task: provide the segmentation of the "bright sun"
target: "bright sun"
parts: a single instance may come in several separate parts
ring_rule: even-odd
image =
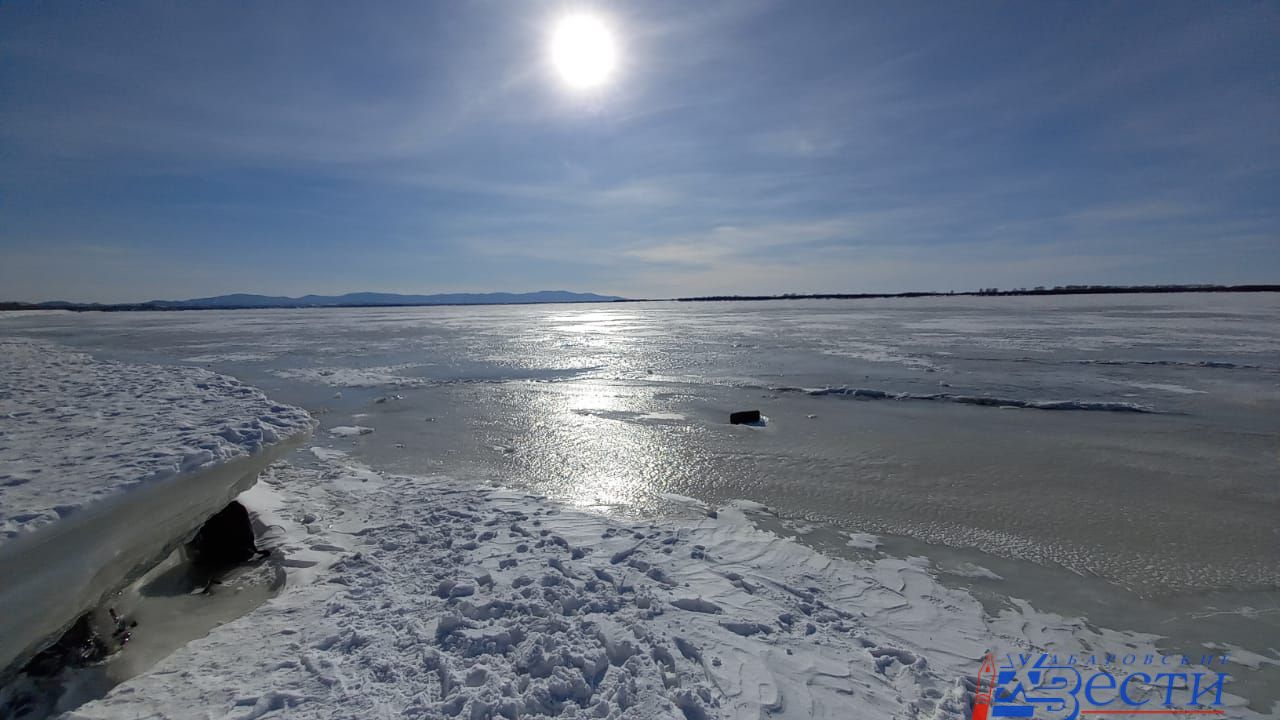
[[[592,15],[578,14],[563,18],[556,24],[551,43],[551,60],[563,83],[574,89],[587,89],[600,87],[608,82],[616,69],[618,58],[617,48],[612,32],[600,19]]]

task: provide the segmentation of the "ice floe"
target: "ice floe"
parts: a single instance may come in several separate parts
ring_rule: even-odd
[[[315,423],[305,411],[273,402],[260,392],[231,378],[191,367],[157,367],[105,362],[38,341],[0,339],[0,578],[0,672],[29,656],[107,593],[164,557],[196,527],[250,484],[262,468],[311,431]]]
[[[190,367],[163,368],[98,361],[87,355],[36,341],[0,339],[0,544],[129,489],[214,467],[233,458],[252,455],[290,436],[312,429],[313,421],[304,410],[272,402],[258,390],[229,377]]]

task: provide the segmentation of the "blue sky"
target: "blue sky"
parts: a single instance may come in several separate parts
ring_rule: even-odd
[[[566,289],[646,297],[712,293],[939,290],[1069,283],[1280,282],[1280,3],[1093,2],[922,3],[779,0],[600,2],[75,2],[10,0],[0,13],[0,299],[129,301],[241,292],[276,294]],[[614,30],[621,66],[608,85],[585,93],[564,87],[548,63],[548,39],[557,19],[570,12],[594,12]]]

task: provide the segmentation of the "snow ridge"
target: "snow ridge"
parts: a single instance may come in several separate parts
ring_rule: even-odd
[[[816,388],[774,387],[768,389],[773,392],[798,392],[813,396],[841,396],[872,400],[906,400],[940,401],[962,404],[1007,408],[1146,413],[1159,413],[1154,409],[1145,405],[1122,401],[1080,400],[1029,400],[988,396],[962,395],[947,393],[927,393],[893,392],[876,389],[841,387]]]
[[[291,436],[310,431],[315,423],[305,410],[272,402],[263,393],[234,379],[197,368],[144,366],[94,360],[88,355],[34,340],[0,339],[0,545],[80,511],[88,505],[128,490],[211,468],[235,458],[253,455]]]

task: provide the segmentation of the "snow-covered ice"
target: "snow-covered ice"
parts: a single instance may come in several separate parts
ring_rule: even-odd
[[[339,557],[316,583],[297,585],[242,619],[226,624],[71,716],[77,718],[180,717],[195,706],[211,717],[257,718],[288,708],[288,717],[523,717],[847,717],[850,702],[865,707],[864,717],[964,717],[971,680],[989,637],[980,607],[973,598],[938,585],[918,563],[890,559],[857,565],[832,560],[753,526],[746,513],[758,506],[729,507],[688,526],[611,519],[571,510],[519,491],[464,487],[448,478],[386,476],[374,491],[327,481],[367,469],[333,461],[316,470],[280,463],[263,476],[272,493],[293,498],[276,514],[322,517],[313,533],[296,533],[281,552],[339,552]]]
[[[1022,601],[990,617],[970,594],[938,583],[926,558],[837,560],[758,527],[752,517],[769,511],[758,503],[736,502],[685,523],[620,519],[588,514],[521,491],[464,485],[450,478],[384,475],[327,452],[318,467],[280,463],[269,469],[251,495],[271,498],[269,511],[291,529],[277,547],[291,573],[288,590],[251,613],[189,644],[146,672],[67,716],[79,720],[189,717],[194,707],[205,717],[387,718],[849,718],[921,718],[967,718],[980,659],[990,649],[1155,652],[1155,636],[1101,630],[1077,619],[1039,613]],[[355,486],[343,479],[364,473],[380,478],[370,486]],[[1258,717],[1231,698],[1240,717]]]
[[[36,341],[0,338],[0,545],[122,492],[216,466],[234,458],[252,455],[286,438],[311,429],[314,420],[302,409],[275,403],[258,390],[229,377],[196,368],[166,368],[97,361],[87,355]]]
[[[296,439],[310,432],[314,420],[302,409],[274,403],[259,391],[233,379],[196,368],[166,368],[106,362],[40,342],[0,339],[0,579],[0,671],[24,658],[126,580],[164,556],[202,522],[251,484],[259,469],[281,455]]]

